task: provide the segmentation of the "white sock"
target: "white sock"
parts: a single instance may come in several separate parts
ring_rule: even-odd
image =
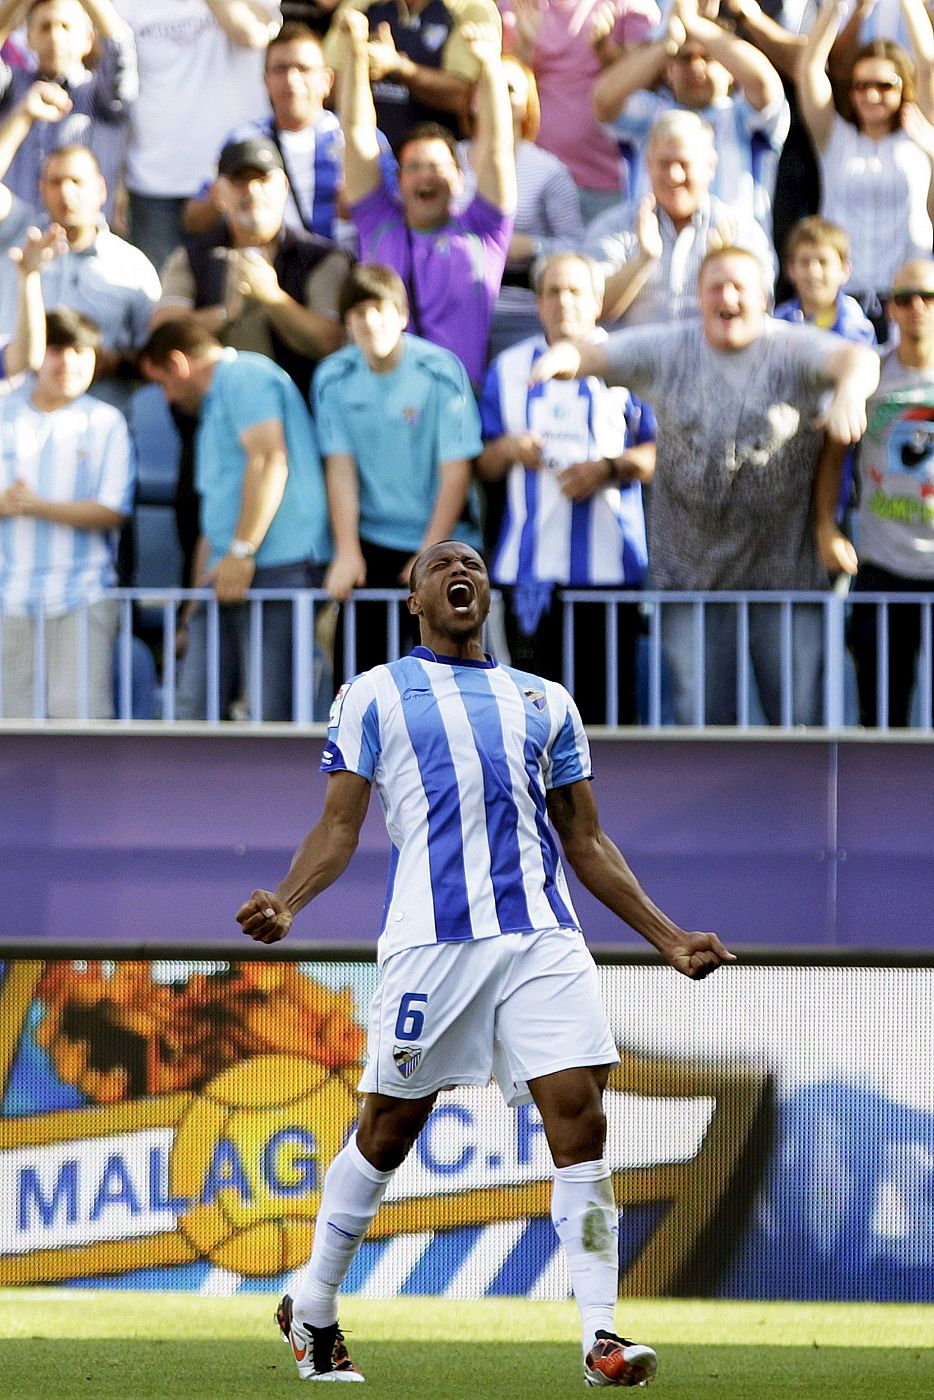
[[[338,1320],[337,1294],[353,1259],[379,1207],[393,1172],[381,1172],[371,1165],[358,1149],[355,1133],[332,1161],[326,1174],[321,1203],[316,1219],[312,1253],[293,1296],[293,1313],[302,1321],[317,1327],[329,1326]]]
[[[574,1295],[580,1311],[582,1326],[582,1345],[585,1356],[592,1346],[597,1329],[615,1333],[615,1306],[618,1294],[618,1215],[607,1163],[602,1159],[555,1169],[551,1211],[554,1225],[568,1262]]]

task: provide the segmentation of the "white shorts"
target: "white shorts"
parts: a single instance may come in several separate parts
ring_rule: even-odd
[[[486,1085],[494,1075],[509,1107],[531,1100],[527,1081],[562,1070],[587,1065],[615,1065],[619,1058],[601,998],[596,967],[580,932],[558,927],[544,932],[512,933],[469,942],[433,944],[402,950],[385,961],[370,1013],[367,1061],[358,1089],[413,1100],[456,1085]]]

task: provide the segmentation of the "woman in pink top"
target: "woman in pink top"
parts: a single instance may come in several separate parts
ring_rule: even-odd
[[[541,108],[541,125],[536,144],[558,156],[567,165],[580,191],[584,223],[621,198],[621,166],[616,139],[597,121],[593,113],[592,92],[596,77],[628,46],[643,41],[660,18],[656,0],[498,0],[503,16],[504,49],[515,54],[533,69],[538,85]]]

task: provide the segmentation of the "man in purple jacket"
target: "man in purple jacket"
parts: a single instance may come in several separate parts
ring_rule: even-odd
[[[460,215],[452,215],[450,204],[462,185],[453,138],[442,126],[426,122],[410,129],[399,146],[398,199],[386,189],[381,171],[367,55],[368,27],[365,14],[346,8],[336,19],[348,50],[341,83],[340,114],[345,140],[345,190],[359,234],[361,260],[390,265],[405,282],[410,309],[409,330],[458,354],[475,385],[484,372],[492,308],[499,290],[517,203],[510,104],[501,65],[498,34],[473,25],[464,26],[464,36],[480,66],[477,86],[476,197]]]

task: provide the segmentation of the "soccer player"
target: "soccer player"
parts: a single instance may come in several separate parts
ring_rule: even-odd
[[[535,1100],[555,1167],[551,1217],[566,1254],[581,1316],[585,1379],[589,1385],[638,1385],[655,1375],[655,1352],[615,1334],[614,1309],[618,1291],[618,1216],[604,1151],[603,1089],[618,1057],[548,818],[574,871],[592,893],[654,945],[677,971],[696,980],[733,958],[714,933],[683,931],[653,904],[600,824],[592,791],[589,747],[574,700],[560,684],[498,664],[482,651],[482,630],[490,605],[490,582],[482,557],[466,543],[443,541],[423,551],[412,565],[408,606],[419,622],[421,645],[401,660],[373,668],[341,688],[332,710],[322,769],[330,774],[323,815],[301,845],[276,892],[257,889],[236,914],[245,934],[268,945],[285,937],[297,912],[343,873],[356,847],[373,785],[377,788],[394,846],[380,951],[381,982],[371,1009],[367,1061],[360,1087],[365,1095],[356,1131],[327,1170],[311,1255],[294,1296],[284,1296],[276,1316],[304,1379],[360,1381],[339,1331],[337,1292],[395,1171],[413,1145],[443,1086],[498,1082],[509,1105]]]

